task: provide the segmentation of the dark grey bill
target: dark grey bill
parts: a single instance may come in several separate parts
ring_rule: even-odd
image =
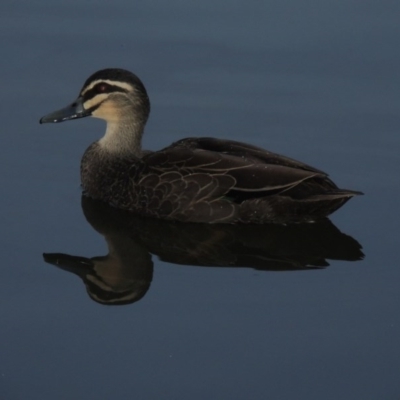
[[[75,102],[68,106],[64,108],[49,114],[45,116],[40,119],[40,123],[55,123],[62,122],[68,120],[80,118],[85,117],[91,115],[91,112],[87,110],[83,107],[83,100],[80,96]]]

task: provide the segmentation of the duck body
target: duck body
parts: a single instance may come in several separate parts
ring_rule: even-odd
[[[81,164],[81,179],[85,194],[119,208],[158,218],[191,222],[216,223],[284,223],[313,221],[326,217],[360,192],[340,189],[328,177],[326,173],[305,164],[251,145],[239,142],[205,137],[183,139],[157,152],[141,151],[141,137],[151,107],[142,82],[133,74],[125,70],[109,69],[97,72],[87,80],[76,102],[66,108],[42,118],[41,122],[58,122],[90,115],[105,119],[107,123],[107,129],[104,137],[90,146],[84,154]]]
[[[105,152],[97,142],[93,143],[84,154],[81,165],[81,179],[84,190],[90,197],[104,201],[118,208],[129,210],[153,217],[183,221],[214,223],[281,223],[311,221],[325,217],[337,209],[358,192],[340,189],[322,172],[307,165],[253,146],[238,142],[211,138],[188,138],[179,141],[164,149],[156,152],[147,152],[140,158],[130,156],[118,157]]]

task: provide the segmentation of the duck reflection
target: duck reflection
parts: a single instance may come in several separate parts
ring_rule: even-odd
[[[120,305],[136,302],[145,295],[151,284],[153,272],[152,254],[156,255],[162,260],[173,264],[216,267],[246,267],[264,271],[286,271],[320,269],[329,265],[326,259],[335,260],[357,261],[363,258],[362,247],[355,239],[341,232],[327,219],[315,223],[288,225],[218,225],[170,222],[137,216],[83,196],[82,206],[85,217],[95,230],[104,236],[108,247],[108,255],[89,258],[58,253],[44,253],[44,260],[66,271],[74,273],[82,279],[89,295],[94,301],[107,305]]]

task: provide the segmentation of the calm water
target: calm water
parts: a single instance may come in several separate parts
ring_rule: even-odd
[[[398,251],[400,138],[399,133],[399,1],[273,1],[267,2],[205,1],[195,4],[185,1],[114,2],[90,1],[18,1],[4,1],[0,6],[2,144],[0,151],[2,193],[0,197],[2,262],[0,285],[0,398],[8,400],[33,399],[190,399],[400,399],[400,308]],[[130,235],[111,224],[98,226],[90,210],[81,207],[79,164],[84,149],[101,135],[105,125],[99,120],[87,119],[56,125],[39,126],[39,117],[73,101],[87,76],[105,66],[131,69],[143,79],[152,100],[152,112],[144,140],[146,148],[157,149],[185,136],[210,136],[243,140],[294,157],[328,172],[341,187],[364,191],[366,195],[351,201],[332,217],[334,240],[326,227],[315,233],[263,232],[246,241],[243,232],[220,232],[209,253],[193,254],[212,233],[200,232],[192,237],[176,232],[144,226]],[[131,259],[135,269],[123,268],[112,284],[115,291],[134,293],[141,300],[125,306],[103,306],[90,298],[100,293],[98,279],[110,258],[91,261],[85,258],[54,259],[64,271],[44,261],[41,253],[59,253],[88,258],[105,255],[116,240],[123,245],[118,250],[124,267]],[[265,236],[269,247],[263,248],[256,239]],[[362,244],[365,260],[351,261],[361,257],[357,243]]]

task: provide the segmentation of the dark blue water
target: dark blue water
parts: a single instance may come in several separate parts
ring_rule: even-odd
[[[266,2],[206,1],[196,4],[179,0],[142,2],[60,1],[24,1],[6,1],[0,5],[1,83],[0,115],[2,122],[0,157],[2,194],[0,198],[2,266],[0,273],[0,398],[8,400],[33,399],[219,399],[395,399],[400,397],[398,374],[400,366],[400,310],[398,250],[400,137],[399,132],[399,3],[394,1],[274,1]],[[352,200],[331,218],[338,229],[361,243],[365,257],[363,261],[328,260],[330,266],[318,270],[277,272],[245,268],[213,268],[179,265],[153,257],[153,281],[143,299],[126,306],[103,306],[91,300],[80,278],[43,261],[42,254],[60,252],[89,258],[109,253],[103,236],[93,229],[82,214],[79,165],[84,148],[101,136],[105,125],[99,120],[86,119],[58,125],[39,126],[38,118],[73,101],[88,75],[104,67],[122,67],[136,72],[145,83],[153,105],[144,141],[145,147],[156,150],[186,136],[212,136],[245,141],[287,155],[329,172],[339,186],[365,192],[365,196]]]

